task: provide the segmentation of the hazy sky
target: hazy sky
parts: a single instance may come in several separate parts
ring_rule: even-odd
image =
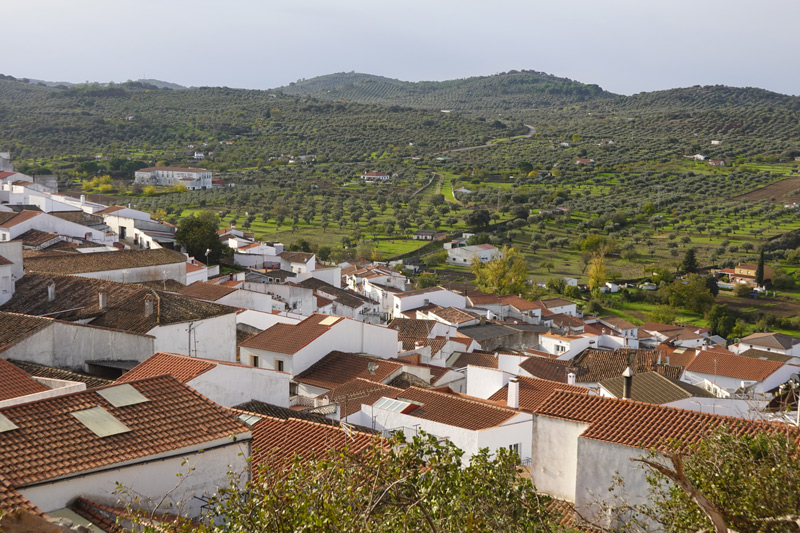
[[[523,69],[536,70],[599,85],[608,90],[625,94],[701,84],[718,84],[760,87],[788,94],[800,94],[800,68],[797,64],[800,27],[800,0],[575,0],[571,1],[509,0],[408,0],[403,2],[380,0],[68,0],[17,0],[2,7],[4,52],[0,58],[0,73],[49,81],[122,81],[147,77],[193,86],[222,86],[265,89],[328,73],[354,71],[413,81],[451,79]]]

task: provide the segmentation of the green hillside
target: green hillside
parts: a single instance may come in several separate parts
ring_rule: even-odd
[[[523,109],[541,106],[555,106],[595,99],[610,98],[614,96],[595,85],[584,84],[567,79],[533,71],[511,71],[507,73],[438,82],[406,82],[383,77],[356,73],[338,73],[299,81],[276,90],[288,95],[309,96],[321,99],[403,106],[418,108],[462,110]]]

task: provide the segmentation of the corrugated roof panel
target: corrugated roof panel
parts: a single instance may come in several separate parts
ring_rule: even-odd
[[[143,403],[149,401],[146,397],[129,384],[124,384],[96,391],[114,407],[121,407]]]
[[[98,436],[102,438],[131,431],[128,427],[117,419],[102,407],[98,406],[93,408],[72,412],[71,414],[85,426]]]

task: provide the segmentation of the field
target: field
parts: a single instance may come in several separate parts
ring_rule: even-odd
[[[769,185],[736,197],[737,200],[746,199],[753,201],[770,200],[774,198],[777,201],[795,202],[800,198],[800,178],[787,178]]]

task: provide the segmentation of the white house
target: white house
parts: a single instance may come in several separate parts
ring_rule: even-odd
[[[363,173],[360,178],[367,181],[387,181],[391,179],[391,175],[383,172],[373,170],[369,172]]]
[[[248,290],[226,284],[219,284],[207,282],[196,282],[177,291],[182,295],[233,307],[237,307],[265,312],[271,312],[277,308],[272,296],[266,293]],[[284,308],[281,303],[280,308]]]
[[[449,249],[447,261],[450,264],[464,266],[471,266],[476,259],[484,263],[494,260],[500,256],[500,250],[495,246],[488,244],[480,244],[468,246],[458,247]]]
[[[116,383],[127,383],[157,376],[168,374],[221,406],[230,407],[251,401],[259,401],[283,407],[289,407],[289,387],[290,377],[287,373],[230,362],[160,352],[153,355],[123,375]]]
[[[794,357],[800,357],[800,338],[790,336],[780,333],[766,332],[755,333],[743,338],[736,344],[731,346],[731,350],[737,353],[741,353],[747,350],[752,349],[781,354]]]
[[[316,270],[316,262],[315,253],[284,251],[277,255],[279,256],[281,265],[280,268],[285,271],[297,273],[307,273]]]
[[[150,379],[93,389],[8,407],[0,408],[0,473],[5,485],[46,513],[59,511],[80,495],[113,504],[118,499],[117,488],[123,486],[139,495],[139,505],[150,510],[166,495],[165,505],[183,503],[182,509],[191,517],[199,517],[204,496],[212,494],[220,487],[228,486],[228,471],[246,471],[250,454],[251,431],[228,411],[186,387],[170,376],[159,376]],[[176,486],[178,474],[183,478]]]
[[[466,297],[437,285],[436,287],[432,287],[399,293],[394,294],[393,315],[394,318],[401,318],[405,317],[404,313],[430,304],[434,304],[443,307],[449,307],[466,308]]]
[[[212,185],[212,172],[201,168],[165,167],[149,167],[135,171],[135,183],[143,185],[149,185],[168,186],[183,185],[188,189],[192,190],[203,189],[210,189]]]
[[[473,399],[444,390],[429,390],[411,387],[398,393],[382,397],[370,405],[362,405],[361,410],[348,418],[348,422],[377,428],[388,435],[401,429],[407,439],[413,438],[420,430],[441,438],[445,438],[465,452],[463,458],[464,464],[482,448],[488,448],[491,453],[502,447],[517,452],[524,462],[530,457],[532,415],[516,409],[477,399]],[[508,401],[509,406],[519,399],[513,396]]]
[[[79,238],[104,245],[111,245],[116,239],[116,235],[112,232],[108,233],[63,219],[40,211],[24,210],[20,212],[0,212],[0,242],[12,240],[32,229]]]
[[[23,246],[21,242],[0,242],[0,307],[11,299],[15,291],[16,282],[24,275],[22,254]]]
[[[59,276],[48,274],[28,273],[17,283],[15,295],[3,306],[2,310],[24,314],[50,317],[71,322],[86,323],[127,332],[155,336],[154,351],[177,353],[226,361],[236,361],[236,317],[237,309],[139,285],[74,276]],[[123,348],[113,348],[105,359],[111,358]]]
[[[301,373],[333,350],[344,352],[367,353],[386,359],[395,356],[399,351],[397,331],[383,326],[373,325],[342,317],[314,314],[296,325],[279,323],[248,339],[240,344],[241,361],[254,366],[286,372],[292,375]]]

